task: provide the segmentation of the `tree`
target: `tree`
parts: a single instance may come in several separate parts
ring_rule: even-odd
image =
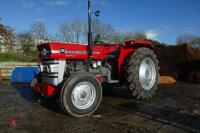
[[[147,37],[145,33],[141,32],[135,32],[134,35],[134,39],[137,40],[145,40],[143,41],[147,40]]]
[[[80,43],[82,38],[84,29],[83,27],[84,25],[82,21],[77,19],[78,20],[75,20],[71,22],[67,22],[67,21],[60,24],[59,27],[59,32],[61,36],[62,40],[66,41],[67,42],[76,43]]]
[[[127,32],[126,34],[125,32],[124,41],[133,40],[147,40],[147,35],[146,37],[145,33],[141,32]]]
[[[93,40],[96,44],[97,42],[104,43],[109,43],[113,44],[114,43],[118,43],[120,44],[125,41],[130,40],[148,40],[146,35],[142,32],[125,32],[127,33],[116,32],[116,31],[111,25],[107,24],[104,23],[96,19],[92,21],[92,26]],[[65,22],[60,24],[59,27],[59,33],[63,41],[75,43],[86,42],[88,38],[88,28],[87,24],[79,20],[75,20],[71,22]]]
[[[79,43],[81,40],[80,39],[83,33],[83,25],[82,21],[78,20],[74,20],[72,24],[71,25],[74,37],[76,38],[74,39],[76,43]]]
[[[167,44],[161,43],[157,40],[148,39],[147,41],[148,41],[154,44],[155,45],[165,45]]]
[[[124,41],[133,40],[143,40],[147,41],[148,40],[146,35],[144,34],[146,33],[140,32],[132,32],[120,33],[121,32],[114,34],[113,37],[112,36],[114,42],[118,44],[122,44]]]
[[[200,37],[195,37],[197,38],[194,38],[192,42],[192,46],[195,48],[200,48]]]
[[[190,34],[184,34],[180,35],[177,39],[177,45],[187,44],[191,45],[191,46],[196,48],[200,48],[200,37],[195,36]]]
[[[7,48],[8,49],[12,50],[12,47],[15,41],[15,37],[13,32],[15,31],[11,28],[12,27],[6,26],[3,24],[1,22],[2,19],[0,17],[0,35],[1,39],[0,43],[1,45],[5,45]]]
[[[101,43],[101,44],[105,43],[114,44],[121,44],[125,41],[132,40],[140,40],[151,41],[151,42],[156,44],[160,44],[161,43],[155,40],[148,39],[145,33],[143,32],[124,32],[126,33],[116,32],[116,31],[111,25],[103,23],[97,19],[94,19],[92,22],[92,28],[93,38],[93,42],[97,43]],[[59,32],[61,36],[62,40],[67,41],[65,42],[79,43],[85,41],[83,42],[87,42],[88,36],[88,28],[87,23],[85,23],[80,20],[75,20],[71,22],[65,22],[60,24],[59,27]]]
[[[92,21],[92,25],[93,41],[99,42],[98,41],[107,43],[111,43],[113,42],[112,38],[115,33],[116,35],[116,31],[115,30],[111,25],[107,24],[106,24],[102,22],[97,19],[96,19]],[[85,31],[85,38],[87,38],[88,29],[86,28]],[[84,26],[86,27],[88,26]]]
[[[33,51],[34,41],[30,32],[29,31],[27,32],[22,32],[17,35],[19,42],[22,47],[23,53],[26,55],[32,55]]]
[[[39,21],[35,22],[35,23],[31,25],[30,32],[33,38],[36,42],[38,45],[40,42],[41,41],[47,41],[48,39],[48,35],[46,27],[44,23],[40,21]]]
[[[187,44],[191,44],[192,42],[195,38],[196,37],[190,34],[183,34],[178,37],[176,43],[177,41],[177,45]]]
[[[124,34],[120,33],[121,32],[116,32],[116,33],[112,35],[112,42],[115,44],[122,44],[124,40]]]

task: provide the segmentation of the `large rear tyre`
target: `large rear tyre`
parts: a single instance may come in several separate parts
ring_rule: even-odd
[[[132,54],[128,60],[127,67],[127,77],[128,85],[130,89],[132,92],[133,96],[137,97],[137,99],[146,99],[150,98],[154,95],[157,88],[157,86],[159,78],[159,70],[158,61],[156,58],[156,56],[151,49],[147,48],[139,48]]]
[[[69,114],[75,117],[80,117],[87,116],[93,113],[98,107],[101,101],[102,97],[102,88],[99,82],[93,76],[89,75],[84,75],[80,74],[73,77],[65,83],[63,87],[61,92],[61,96],[60,101],[61,99],[61,105],[64,112]]]

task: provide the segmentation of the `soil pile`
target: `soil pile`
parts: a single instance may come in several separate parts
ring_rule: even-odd
[[[160,84],[175,84],[176,82],[176,80],[171,77],[167,76],[160,76],[159,83]]]
[[[184,45],[174,46],[170,46],[160,45],[155,47],[154,51],[156,54],[159,61],[160,70],[160,74],[163,76],[170,76],[177,80],[178,81],[190,82],[197,83],[197,82],[200,83],[200,51],[197,49],[195,49],[186,44],[182,44]]]

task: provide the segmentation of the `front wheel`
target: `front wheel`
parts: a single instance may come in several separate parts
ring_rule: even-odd
[[[89,115],[95,111],[98,107],[101,101],[102,95],[102,88],[99,82],[93,76],[89,75],[83,75],[79,74],[81,75],[77,75],[66,82],[63,87],[61,93],[61,105],[64,112],[76,117],[81,117]]]

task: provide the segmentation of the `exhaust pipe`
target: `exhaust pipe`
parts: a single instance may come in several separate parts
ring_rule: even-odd
[[[91,23],[92,23],[91,20],[92,22],[91,18],[92,20],[91,15],[91,0],[88,0],[88,59],[90,64],[92,59],[93,53],[93,43],[92,38]]]

